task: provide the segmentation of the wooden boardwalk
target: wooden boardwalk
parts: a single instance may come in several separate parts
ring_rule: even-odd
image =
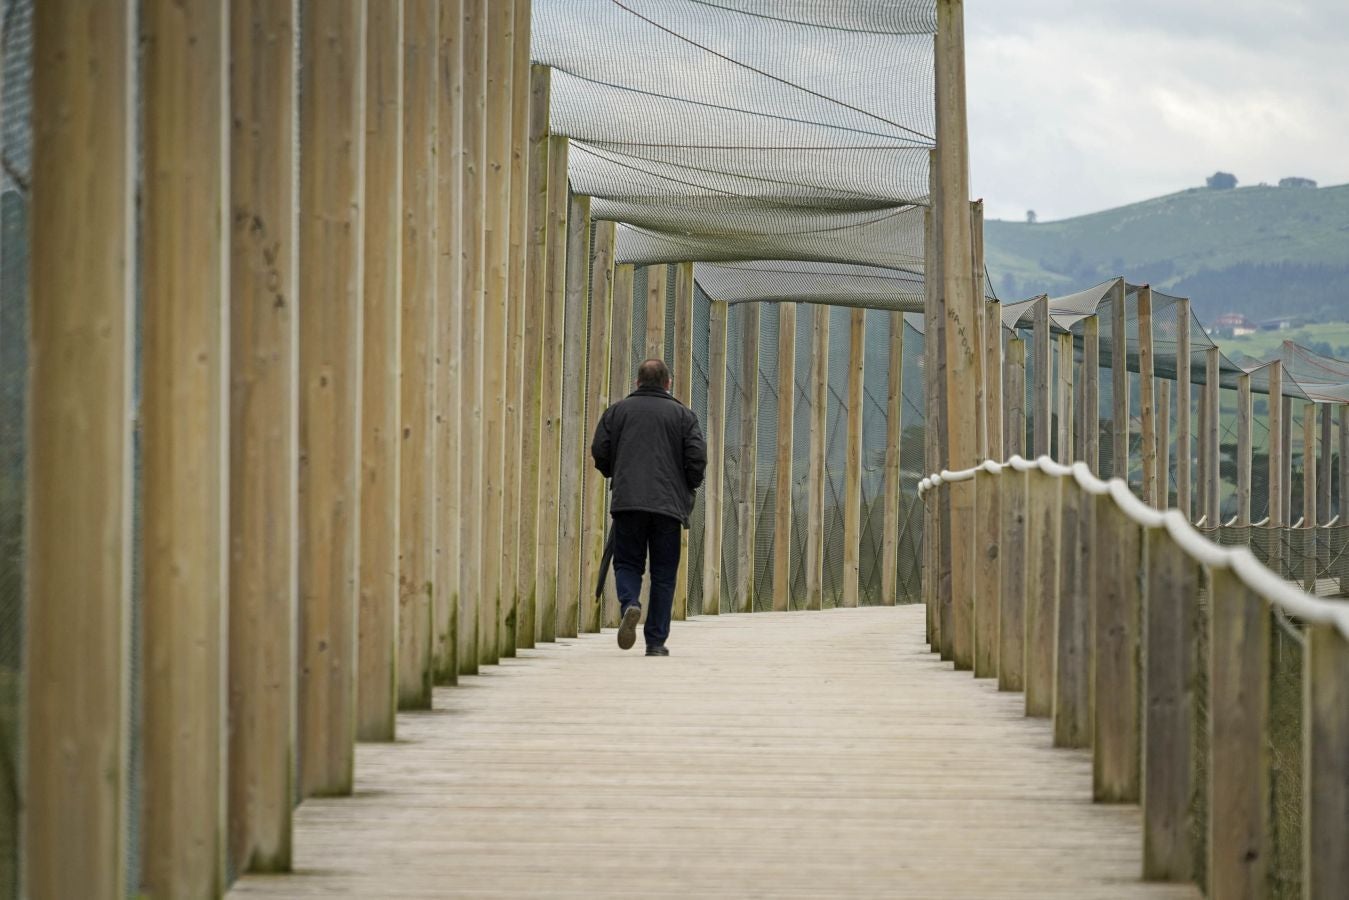
[[[1088,754],[1051,748],[1048,722],[1022,718],[1022,695],[1003,694],[935,659],[923,644],[923,607],[712,617],[675,625],[668,660],[617,651],[611,632],[545,646],[435,694],[435,712],[399,716],[399,743],[359,747],[355,798],[308,801],[298,810],[295,875],[243,878],[233,897],[769,897],[1194,898],[1193,888],[1141,884],[1140,816],[1137,808],[1092,805]]]

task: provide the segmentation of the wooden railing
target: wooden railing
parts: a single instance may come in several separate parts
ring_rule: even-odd
[[[1312,598],[1265,566],[1245,547],[1221,547],[1202,536],[1179,511],[1159,512],[1135,497],[1122,480],[1098,480],[1083,462],[1068,468],[1043,457],[1033,463],[1014,456],[1010,461],[926,478],[919,491],[929,501],[954,483],[973,481],[980,508],[996,509],[997,524],[951,541],[975,572],[973,595],[952,597],[948,584],[930,595],[935,650],[951,622],[971,623],[976,675],[998,678],[1000,689],[1025,691],[1026,714],[1051,718],[1055,746],[1092,749],[1095,801],[1143,805],[1144,879],[1197,883],[1212,897],[1343,897],[1349,886],[1349,603]]]

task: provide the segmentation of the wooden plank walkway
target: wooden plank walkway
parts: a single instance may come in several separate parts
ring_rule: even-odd
[[[1195,898],[1192,888],[1140,884],[1140,817],[1137,808],[1092,805],[1088,754],[1051,748],[1048,723],[1022,718],[1022,700],[940,662],[924,648],[922,606],[708,618],[675,624],[668,660],[617,651],[612,631],[527,651],[454,689],[436,690],[434,712],[399,715],[399,743],[359,747],[355,798],[307,801],[297,813],[296,875],[243,878],[232,897],[768,897]]]

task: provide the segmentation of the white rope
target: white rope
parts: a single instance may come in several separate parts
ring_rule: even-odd
[[[1320,599],[1291,584],[1260,562],[1247,547],[1225,547],[1207,539],[1198,529],[1206,524],[1207,516],[1193,526],[1179,510],[1160,511],[1149,506],[1131,492],[1126,482],[1118,478],[1102,481],[1082,461],[1068,467],[1044,455],[1032,462],[1014,455],[1003,465],[989,459],[977,467],[955,472],[947,471],[923,479],[919,484],[920,497],[943,484],[970,481],[981,471],[995,476],[1005,471],[1023,473],[1037,470],[1052,477],[1071,478],[1084,492],[1099,496],[1110,496],[1122,513],[1137,526],[1150,529],[1163,529],[1194,562],[1212,570],[1225,569],[1233,571],[1245,586],[1281,613],[1312,624],[1333,626],[1349,640],[1349,604]],[[1254,526],[1264,527],[1270,521],[1268,517]],[[1300,519],[1292,528],[1299,528],[1304,520]],[[1338,522],[1338,515],[1329,525]]]

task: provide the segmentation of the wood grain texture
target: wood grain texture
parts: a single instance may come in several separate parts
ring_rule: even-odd
[[[1057,425],[1056,458],[1061,464],[1070,465],[1074,460],[1074,421],[1076,416],[1074,398],[1074,338],[1071,332],[1055,336],[1057,370],[1054,417]]]
[[[294,42],[298,5],[264,0],[231,4],[230,295],[230,515],[228,861],[238,871],[284,871],[290,868],[291,818],[294,805],[296,552],[296,341],[295,140],[296,91]]]
[[[1236,452],[1237,474],[1237,524],[1242,526],[1251,524],[1252,483],[1253,465],[1253,404],[1251,378],[1250,374],[1245,373],[1238,376],[1237,421],[1237,448]]]
[[[1117,280],[1110,293],[1111,315],[1112,435],[1112,467],[1110,476],[1129,480],[1130,385],[1127,364],[1127,354],[1118,352],[1115,348],[1123,336],[1127,341],[1127,302],[1126,285],[1123,278]]]
[[[666,313],[668,297],[668,267],[663,264],[648,266],[647,276],[646,317],[644,347],[645,358],[664,359],[666,342]]]
[[[1160,510],[1170,507],[1171,426],[1171,384],[1169,380],[1159,379],[1156,383],[1156,397],[1157,413],[1156,436],[1157,444],[1156,451],[1158,471],[1158,486],[1157,505]]]
[[[1221,499],[1221,420],[1222,416],[1220,370],[1220,350],[1217,346],[1207,348],[1205,352],[1205,367],[1206,377],[1205,392],[1208,397],[1207,403],[1210,413],[1207,424],[1208,431],[1206,445],[1208,457],[1207,478],[1204,486],[1211,523],[1217,524],[1222,518]]]
[[[1177,507],[1190,521],[1194,520],[1192,516],[1192,453],[1191,354],[1191,318],[1190,303],[1189,299],[1181,299],[1176,303],[1177,357],[1176,399],[1176,469]]]
[[[974,674],[975,678],[994,678],[998,676],[1000,607],[1002,598],[1002,490],[998,481],[1002,476],[980,471],[976,476],[976,548],[975,559],[977,567],[973,608]],[[897,522],[890,526],[897,529]]]
[[[1032,389],[1032,417],[1033,439],[1031,449],[1032,459],[1051,454],[1052,418],[1052,381],[1051,377],[1052,359],[1052,341],[1047,297],[1043,296],[1035,301],[1033,313],[1032,345],[1034,376],[1034,385]]]
[[[853,309],[850,313],[850,332],[847,391],[847,410],[844,494],[844,525],[842,591],[841,606],[856,607],[859,601],[861,522],[862,432],[864,411],[865,323],[865,309]],[[973,612],[962,605],[961,612],[967,614],[963,621],[965,626],[971,626]]]
[[[654,660],[615,650],[611,633],[531,650],[457,689],[436,692],[436,714],[403,714],[398,745],[362,745],[357,799],[306,803],[298,812],[297,877],[245,877],[230,897],[431,897],[435,896],[1059,898],[1110,900],[1199,897],[1194,888],[1140,883],[1140,829],[1137,809],[1090,804],[1090,760],[1083,752],[1052,749],[1046,724],[1022,718],[1018,698],[953,673],[923,647],[923,610],[907,607],[703,618],[674,626],[670,659]],[[641,877],[623,846],[662,848]],[[719,689],[706,689],[707,672],[719,672]]]
[[[1152,302],[1152,289],[1145,285],[1138,292],[1137,301],[1139,360],[1141,453],[1143,480],[1141,497],[1154,508],[1160,505],[1158,501],[1160,486],[1157,458],[1156,418],[1157,412],[1155,395]]]
[[[779,308],[778,335],[778,399],[776,441],[775,515],[772,584],[772,610],[785,612],[793,607],[791,593],[793,458],[794,416],[796,394],[795,368],[797,317],[797,303],[780,303]]]
[[[887,413],[886,448],[884,460],[881,598],[883,604],[892,605],[898,602],[898,550],[901,531],[901,448],[903,412],[904,313],[893,310],[889,315],[889,337],[887,383]],[[1001,399],[999,386],[998,407],[998,434],[1001,435],[1000,416]],[[1001,372],[999,366],[997,385],[1001,385]]]
[[[706,443],[708,448],[708,462],[705,478],[704,551],[701,611],[703,615],[719,615],[721,602],[722,562],[723,495],[726,436],[726,367],[728,306],[725,302],[713,300],[710,305],[709,320],[709,381]]]
[[[566,175],[569,152],[567,138],[550,135],[548,149],[547,252],[545,333],[543,347],[541,403],[541,440],[539,470],[540,507],[537,527],[538,539],[537,562],[536,641],[553,642],[558,632],[559,545],[564,379],[564,354],[567,307],[566,292],[568,257],[568,188]]]
[[[1305,780],[1304,795],[1306,831],[1304,835],[1304,895],[1312,900],[1332,900],[1342,894],[1345,885],[1349,885],[1349,843],[1345,839],[1346,824],[1349,820],[1349,642],[1331,626],[1312,626],[1307,631],[1304,679],[1306,702],[1304,716]]]
[[[678,263],[675,276],[673,353],[670,363],[673,373],[673,393],[683,404],[691,406],[693,401],[693,311],[695,286],[693,262]],[[672,616],[676,622],[687,618],[689,586],[689,529],[682,529],[680,534],[681,546],[680,561],[676,576],[675,595]]]
[[[999,477],[1001,517],[1000,559],[1002,564],[1001,581],[1001,594],[998,611],[998,681],[999,691],[1024,691],[1026,652],[1025,609],[1028,595],[1028,559],[1027,474],[1008,470]]]
[[[1031,717],[1050,717],[1053,712],[1053,670],[1055,617],[1060,586],[1060,553],[1062,501],[1062,480],[1037,471],[1027,473],[1027,591],[1024,617],[1025,625],[1025,712]]]
[[[1152,589],[1160,591],[1169,583],[1152,579],[1145,567],[1144,545],[1138,526],[1126,517],[1111,498],[1097,498],[1097,538],[1093,548],[1096,570],[1096,596],[1093,603],[1092,674],[1095,712],[1093,727],[1094,776],[1093,798],[1100,802],[1139,802],[1141,716],[1139,702],[1142,679],[1144,604]],[[1174,593],[1158,593],[1168,604],[1160,626],[1174,628],[1173,639],[1184,633],[1177,619],[1194,603],[1193,597],[1185,598],[1183,585],[1173,586]],[[1151,662],[1181,667],[1185,660],[1175,657]],[[1165,652],[1172,644],[1159,644],[1156,653]],[[1163,569],[1162,578],[1173,577],[1173,570]],[[1169,687],[1167,697],[1174,697],[1178,689]]]
[[[436,310],[435,405],[432,429],[435,448],[433,547],[435,558],[433,573],[434,675],[436,684],[455,684],[459,672],[461,643],[466,643],[460,625],[467,562],[464,514],[464,467],[468,452],[464,440],[464,398],[470,386],[463,364],[466,297],[463,278],[469,250],[477,244],[465,244],[464,120],[465,116],[464,76],[465,24],[462,0],[439,0],[435,137],[436,157]]]
[[[551,93],[551,70],[545,66],[528,66],[525,77],[529,89],[527,197],[525,208],[525,271],[522,291],[524,308],[522,369],[520,498],[518,506],[517,624],[516,638],[519,648],[533,647],[538,637],[539,562],[538,558],[541,508],[555,481],[543,486],[540,481],[541,454],[544,443],[544,387],[550,378],[560,377],[560,359],[549,359],[554,367],[553,373],[544,373],[546,336],[549,328],[547,299],[549,251],[549,116]]]
[[[1282,362],[1276,360],[1269,366],[1267,407],[1268,411],[1268,504],[1270,524],[1274,526],[1284,526],[1288,525],[1287,510],[1283,507],[1285,459],[1288,452],[1284,440],[1284,406],[1278,399],[1282,397],[1283,385]]]
[[[823,609],[823,554],[828,393],[828,381],[831,307],[814,304],[811,308],[812,328],[812,348],[809,380],[810,388],[810,415],[807,487],[807,527],[805,571],[807,609],[818,610]],[[925,558],[931,552],[931,541],[924,545]],[[925,587],[931,585],[932,578],[924,576]]]
[[[563,363],[558,561],[557,572],[557,637],[575,637],[580,627],[580,605],[584,589],[581,582],[582,535],[582,500],[590,437],[585,422],[587,327],[587,296],[590,289],[590,197],[575,194],[570,201],[567,226]]]
[[[35,4],[33,28],[33,155],[33,201],[30,223],[30,421],[27,482],[27,582],[25,744],[30,760],[24,783],[23,870],[29,897],[123,897],[127,848],[122,816],[127,803],[132,489],[131,412],[135,293],[133,232],[135,188],[134,2],[57,0]]]
[[[1271,610],[1228,569],[1213,572],[1211,594],[1214,600],[1209,617],[1209,657],[1208,718],[1209,732],[1207,885],[1210,896],[1228,898],[1257,898],[1266,896],[1268,871],[1272,857],[1268,728],[1270,704]]]
[[[299,457],[299,783],[302,797],[349,794],[354,762],[358,558],[361,334],[363,282],[363,172],[364,168],[366,0],[339,0],[305,8],[301,39],[301,84],[325,84],[325,92],[300,91],[299,305]]]
[[[1113,727],[1119,719],[1109,704],[1119,696],[1119,680],[1109,662],[1130,664],[1120,650],[1122,645],[1098,615],[1097,756],[1094,796],[1102,802],[1142,802],[1144,825],[1143,878],[1156,881],[1190,882],[1194,877],[1192,799],[1198,774],[1193,764],[1196,704],[1203,700],[1195,694],[1198,672],[1197,615],[1201,570],[1163,529],[1148,529],[1145,534],[1147,561],[1143,631],[1146,644],[1144,679],[1144,736],[1141,796],[1130,791],[1139,773],[1128,746],[1118,741],[1129,729]],[[1124,526],[1118,509],[1111,510],[1112,530]]]
[[[141,560],[140,609],[141,709],[140,885],[148,895],[205,896],[221,892],[224,884],[225,627],[227,607],[228,340],[225,328],[228,276],[226,209],[227,11],[210,0],[154,0],[141,4],[141,97],[145,105],[139,246],[141,282],[139,435]]]
[[[472,674],[478,672],[481,623],[480,609],[483,586],[483,424],[483,344],[485,273],[485,249],[484,208],[486,156],[486,0],[462,0],[460,33],[461,83],[459,160],[460,164],[460,287],[459,432],[463,437],[460,444],[460,572],[457,647],[459,674]]]
[[[616,226],[612,221],[597,221],[594,225],[594,256],[591,266],[589,324],[582,463],[584,474],[584,496],[580,538],[581,561],[580,574],[580,627],[583,632],[597,632],[606,622],[606,612],[594,589],[602,557],[609,520],[607,508],[606,481],[594,466],[589,450],[600,417],[609,404],[609,379]],[[617,610],[613,609],[613,618],[617,620]]]
[[[1012,336],[1007,343],[1005,386],[1006,458],[1016,455],[1026,456],[1026,428],[1026,348],[1024,340]]]
[[[759,415],[759,359],[761,343],[761,304],[751,303],[738,308],[742,319],[740,382],[740,432],[737,436],[738,479],[736,492],[737,552],[737,577],[729,603],[735,612],[752,612],[755,608],[755,541],[757,521],[757,450]]]
[[[1095,541],[1097,497],[1079,489],[1071,478],[1062,479],[1062,508],[1060,514],[1060,588],[1055,609],[1053,683],[1053,732],[1055,747],[1089,748],[1092,744],[1092,613],[1098,588],[1096,574],[1100,550]]]
[[[1081,406],[1083,413],[1080,424],[1082,448],[1082,457],[1093,473],[1100,475],[1101,470],[1100,461],[1100,316],[1091,316],[1083,322],[1082,402]]]
[[[404,68],[401,371],[401,407],[399,431],[398,691],[400,703],[410,708],[429,708],[436,656],[444,657],[445,649],[442,637],[449,623],[444,609],[454,593],[436,589],[437,497],[437,414],[440,408],[437,359],[446,348],[439,346],[438,307],[438,159],[436,142],[439,114],[439,8],[436,0],[404,0]],[[366,690],[362,681],[362,739],[393,738],[392,717],[382,732],[373,729],[379,718],[365,722]]]

